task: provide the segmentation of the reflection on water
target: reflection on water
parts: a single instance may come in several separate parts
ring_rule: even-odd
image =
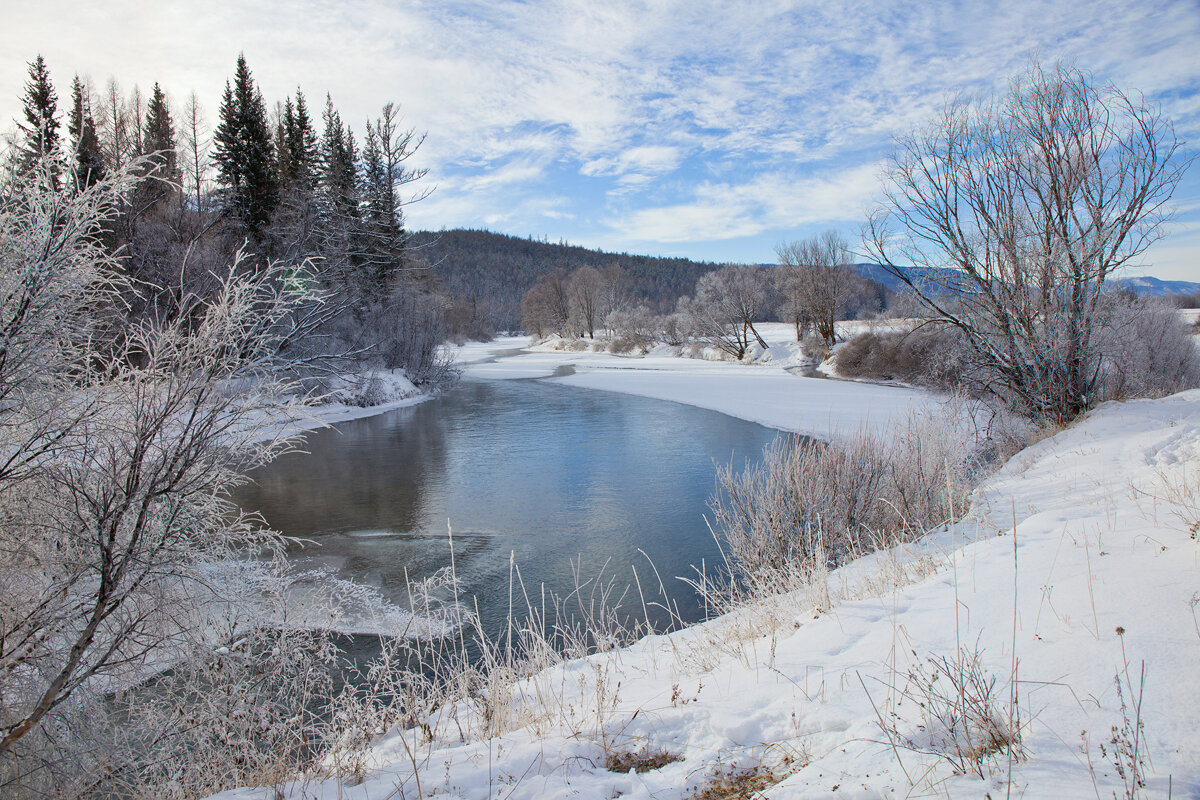
[[[658,589],[648,556],[686,618],[694,621],[701,613],[689,589],[673,576],[693,574],[692,565],[719,563],[720,554],[703,518],[714,483],[714,464],[755,458],[777,432],[690,406],[529,381],[465,382],[437,400],[309,434],[306,453],[289,454],[254,474],[255,482],[237,496],[244,508],[260,511],[273,528],[308,541],[291,549],[291,558],[301,564],[329,567],[337,574],[375,587],[394,603],[407,606],[406,581],[421,579],[450,562],[447,522],[453,527],[456,565],[462,591],[475,597],[490,629],[508,613],[510,551],[532,596],[540,597],[540,587],[564,595],[574,587],[573,564],[578,561],[586,578],[605,566],[623,584],[633,582],[633,564],[644,587]]]

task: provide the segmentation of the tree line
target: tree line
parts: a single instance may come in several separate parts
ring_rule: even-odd
[[[729,264],[712,267],[698,277],[691,292],[681,292],[664,312],[657,311],[631,288],[631,277],[615,262],[601,271],[587,265],[570,272],[561,268],[542,276],[524,295],[521,302],[523,328],[536,336],[594,337],[598,329],[614,340],[616,349],[645,348],[659,342],[677,346],[693,343],[714,347],[735,359],[742,359],[753,345],[767,347],[753,323],[781,319],[793,324],[797,342],[807,340],[813,348],[829,348],[838,342],[835,321],[883,311],[890,297],[884,286],[859,274],[852,265],[848,243],[834,230],[815,237],[778,246],[779,264],[773,267]]]
[[[521,298],[542,277],[560,269],[571,272],[584,266],[603,271],[618,266],[624,275],[623,284],[627,293],[657,312],[670,311],[680,296],[691,293],[700,276],[715,268],[716,264],[685,259],[603,252],[564,243],[512,236],[483,230],[452,229],[438,232],[415,232],[412,239],[414,247],[429,266],[456,307],[454,314],[461,323],[452,323],[452,329],[477,337],[480,331],[510,331],[522,328]]]
[[[147,97],[137,88],[125,96],[114,78],[98,93],[87,78],[76,75],[72,82],[65,135],[49,68],[40,55],[31,62],[23,100],[23,119],[12,151],[12,170],[27,172],[36,164],[47,164],[50,184],[82,191],[133,164],[138,179],[117,217],[106,224],[106,242],[132,280],[128,300],[130,318],[169,318],[181,312],[179,297],[215,291],[218,268],[243,250],[242,269],[256,270],[277,259],[303,266],[292,277],[325,297],[326,319],[321,331],[305,345],[323,353],[355,353],[354,363],[404,369],[418,382],[438,381],[448,374],[433,354],[444,332],[444,310],[448,304],[432,276],[413,259],[403,207],[429,193],[418,186],[426,171],[409,165],[425,136],[404,125],[398,105],[389,101],[364,126],[361,143],[327,94],[317,121],[301,88],[269,109],[244,56],[239,56],[219,104],[215,127],[210,128],[200,101],[193,92],[178,109],[157,82]]]

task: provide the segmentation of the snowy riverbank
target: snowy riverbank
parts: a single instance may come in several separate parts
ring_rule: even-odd
[[[541,379],[566,385],[632,394],[702,407],[778,429],[819,436],[837,431],[852,432],[862,428],[885,431],[914,411],[936,408],[942,400],[934,393],[907,387],[833,380],[796,374],[802,363],[791,326],[769,322],[759,328],[771,348],[753,364],[681,357],[664,347],[642,356],[621,356],[600,352],[558,350],[542,347],[518,353],[529,345],[529,337],[503,337],[489,343],[472,343],[455,349],[456,362],[463,367],[465,377],[488,379]]]
[[[334,380],[330,397],[325,402],[305,408],[303,416],[286,427],[286,431],[301,431],[324,427],[342,422],[371,416],[410,406],[432,399],[436,395],[415,386],[404,374],[402,370],[377,370],[363,374],[342,376]]]
[[[282,796],[312,798],[635,798],[681,800],[724,781],[769,779],[761,796],[771,798],[1001,797],[1042,798],[1126,797],[1117,762],[1128,777],[1137,759],[1150,796],[1200,797],[1200,533],[1200,394],[1199,390],[1164,399],[1105,404],[1068,429],[1021,452],[976,491],[968,520],[910,546],[855,561],[828,576],[829,609],[813,604],[823,590],[776,598],[667,636],[647,637],[629,648],[550,668],[512,686],[485,706],[504,709],[506,722],[493,738],[462,738],[463,721],[481,713],[478,700],[443,709],[417,729],[390,732],[371,749],[360,781],[308,781],[285,788]],[[913,390],[796,377],[777,365],[743,365],[653,355],[629,359],[598,353],[533,352],[492,360],[527,343],[522,337],[459,349],[468,376],[498,379],[533,378],[686,402],[791,430],[819,433],[836,426],[884,425],[893,413],[936,402],[935,396]],[[995,680],[986,707],[1003,723],[1015,717],[1023,757],[1010,760],[1003,750],[981,759],[980,775],[954,768],[956,735],[919,705],[940,697],[952,712],[957,698],[947,673],[930,683],[934,662],[961,664],[976,658],[985,684]],[[669,754],[657,768],[637,774],[610,770],[624,755]],[[224,793],[226,800],[264,797],[260,789]]]
[[[1200,790],[1200,631],[1195,620],[1200,593],[1200,543],[1189,529],[1200,516],[1200,390],[1165,399],[1103,405],[1070,429],[1017,455],[976,492],[972,520],[904,551],[853,562],[829,577],[833,608],[821,614],[803,597],[779,598],[772,609],[752,609],[668,636],[650,637],[626,649],[553,668],[513,687],[511,728],[492,739],[463,742],[452,720],[477,712],[465,706],[430,719],[431,738],[419,730],[395,732],[379,741],[360,784],[306,783],[285,796],[312,798],[417,797],[417,774],[426,798],[687,798],[719,773],[756,768],[780,779],[763,797],[907,797],[914,793],[961,797],[1003,796],[1010,768],[1013,795],[1028,798],[1107,797],[1122,789],[1112,760],[1113,738],[1137,722],[1132,707],[1139,704],[1147,790],[1153,796],[1195,797]],[[918,683],[909,675],[935,657],[953,657],[961,648],[976,655],[995,683],[994,706],[1007,714],[1014,663],[1017,667],[1016,694],[1025,760],[1009,763],[1003,754],[984,759],[984,776],[958,774],[938,750],[947,748],[941,721],[926,719],[912,697]],[[681,759],[641,774],[608,771],[605,757],[649,747]],[[262,789],[223,794],[226,798],[258,798]]]

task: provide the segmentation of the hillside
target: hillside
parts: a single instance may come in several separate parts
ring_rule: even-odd
[[[424,262],[431,266],[447,292],[452,296],[486,303],[494,326],[498,330],[512,330],[520,327],[520,299],[539,277],[560,268],[570,271],[583,266],[603,269],[613,264],[620,265],[626,276],[626,291],[633,299],[644,302],[657,312],[671,311],[679,297],[692,292],[699,277],[718,265],[679,258],[665,258],[598,251],[572,245],[527,239],[479,230],[454,229],[437,232],[417,232],[413,237],[414,248]]]

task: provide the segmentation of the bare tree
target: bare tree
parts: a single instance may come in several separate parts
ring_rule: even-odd
[[[594,268],[585,266],[577,269],[571,274],[568,283],[568,288],[571,310],[571,316],[579,330],[594,339],[595,329],[600,318],[600,308],[602,301],[604,282],[601,273]]]
[[[208,152],[211,144],[210,131],[205,120],[203,109],[194,90],[189,96],[184,106],[180,133],[185,154],[185,172],[195,196],[195,208],[198,213],[204,213],[204,188],[210,167]]]
[[[738,359],[742,359],[754,340],[765,349],[767,345],[754,327],[754,322],[765,311],[769,301],[769,294],[766,275],[761,268],[752,266],[726,265],[701,277],[697,284],[694,297],[682,299],[679,311],[689,318],[689,326],[698,338]]]
[[[0,773],[19,773],[20,744],[79,696],[119,684],[192,634],[215,587],[204,583],[209,568],[279,542],[232,506],[227,491],[245,471],[269,459],[288,443],[275,433],[302,402],[283,395],[291,386],[279,353],[297,333],[296,298],[287,291],[280,266],[252,272],[231,264],[212,298],[181,297],[182,312],[168,321],[146,321],[122,326],[111,310],[121,301],[120,265],[98,240],[144,165],[137,161],[84,191],[56,191],[35,177],[10,177],[0,207],[0,453],[0,736]]]
[[[777,250],[782,277],[782,292],[787,309],[795,324],[797,341],[801,340],[805,326],[811,325],[827,347],[836,344],[835,322],[856,284],[849,269],[850,253],[846,241],[832,228],[817,237],[780,245]]]
[[[415,128],[401,129],[400,109],[392,102],[388,102],[382,108],[380,115],[373,124],[368,123],[368,129],[373,129],[378,138],[386,182],[392,187],[392,205],[389,211],[398,217],[403,207],[427,198],[433,192],[433,187],[426,187],[411,194],[406,194],[408,185],[425,178],[428,168],[412,168],[407,163],[425,141],[426,134],[417,132]]]
[[[123,97],[119,83],[113,78],[109,78],[101,102],[101,111],[98,120],[105,158],[110,169],[117,170],[122,168],[132,153],[131,136],[131,122],[129,110]]]
[[[889,170],[884,205],[871,216],[866,236],[869,252],[921,297],[935,321],[959,328],[971,354],[976,389],[999,398],[1031,417],[1065,423],[1097,401],[1106,358],[1096,336],[1102,323],[1101,301],[1106,280],[1161,236],[1169,199],[1189,162],[1169,122],[1139,96],[1096,83],[1089,74],[1060,64],[1047,71],[1036,63],[1012,80],[1006,93],[980,103],[954,102],[932,125],[901,140]]]
[[[612,312],[625,308],[629,303],[627,288],[627,276],[619,263],[614,261],[605,266],[601,272],[602,278],[602,284],[599,313],[600,318],[606,320]]]
[[[521,300],[522,322],[524,329],[538,336],[554,333],[566,334],[570,316],[570,295],[567,284],[568,280],[565,270],[559,269],[541,277],[526,293]]]

